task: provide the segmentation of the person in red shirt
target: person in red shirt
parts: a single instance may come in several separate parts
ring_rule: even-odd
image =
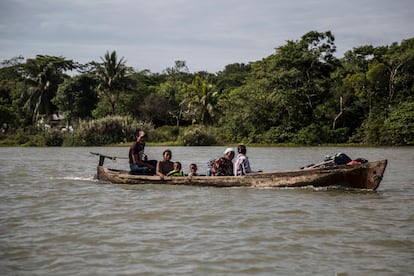
[[[213,165],[212,172],[214,176],[232,176],[234,175],[233,170],[233,163],[232,161],[235,155],[234,149],[232,148],[227,148],[224,152],[224,156],[216,160]]]

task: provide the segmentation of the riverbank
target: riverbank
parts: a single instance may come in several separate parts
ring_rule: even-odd
[[[69,143],[64,143],[62,136],[56,136],[44,133],[30,134],[15,133],[15,134],[2,134],[0,136],[0,147],[79,147],[79,145],[72,145]],[[377,146],[386,147],[392,147],[395,145],[381,145],[357,143],[336,143],[308,145],[304,144],[286,143],[247,143],[241,140],[240,143],[228,142],[207,144],[201,146],[228,146],[237,147],[239,143],[251,147],[379,147]],[[146,143],[149,146],[192,146],[190,145],[186,145],[178,139],[175,140],[158,142],[150,141]],[[133,142],[132,140],[118,143],[110,143],[103,145],[88,145],[86,146],[107,147],[121,147],[130,146]],[[410,147],[410,144],[405,146]]]

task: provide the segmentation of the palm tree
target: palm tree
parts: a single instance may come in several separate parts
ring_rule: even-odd
[[[193,121],[197,121],[204,125],[211,123],[214,115],[214,104],[217,100],[218,94],[214,89],[212,84],[210,84],[206,81],[203,81],[201,77],[197,75],[194,79],[191,86],[193,91],[193,96],[187,99],[186,102],[188,113],[194,115]]]
[[[29,87],[28,92],[29,95],[25,105],[25,109],[32,113],[32,122],[36,122],[41,115],[44,115],[48,116],[53,114],[57,109],[55,105],[53,105],[51,101],[56,94],[59,84],[63,82],[65,77],[64,71],[76,69],[77,65],[71,60],[67,60],[62,57],[44,56],[39,55],[34,59],[28,59],[26,63],[22,65],[22,70],[26,83]]]
[[[115,113],[115,106],[118,101],[120,96],[120,92],[124,89],[127,82],[126,80],[126,76],[128,69],[125,64],[123,56],[119,61],[115,50],[111,54],[107,51],[104,57],[105,58],[101,57],[102,63],[93,63],[96,69],[96,73],[98,78],[98,89],[100,93],[106,97],[111,107],[111,112],[113,116]]]

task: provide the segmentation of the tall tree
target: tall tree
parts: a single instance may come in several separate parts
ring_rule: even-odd
[[[18,112],[19,108],[15,108],[13,104],[16,100],[15,94],[21,95],[23,93],[19,93],[17,87],[22,87],[21,77],[19,73],[19,69],[21,62],[25,59],[21,56],[11,58],[10,60],[5,60],[0,63],[0,117],[1,119],[0,124],[14,125],[15,128],[18,115],[21,112]]]
[[[127,67],[124,58],[118,59],[116,51],[111,52],[107,51],[104,57],[101,57],[101,63],[93,62],[96,71],[96,75],[98,79],[98,90],[103,98],[107,100],[109,104],[111,109],[110,114],[115,116],[116,110],[116,105],[118,102],[120,97],[120,93],[130,84],[130,79],[128,79],[127,74],[133,70]]]
[[[134,84],[131,88],[131,90],[126,93],[123,93],[122,102],[123,110],[125,113],[125,115],[129,115],[139,120],[149,121],[153,121],[157,126],[167,123],[168,116],[160,116],[162,120],[157,120],[160,119],[157,114],[161,114],[158,111],[153,114],[149,111],[155,110],[150,106],[145,106],[150,103],[153,103],[152,99],[152,95],[156,95],[155,91],[157,87],[161,81],[158,74],[150,74],[149,70],[145,70],[141,71],[135,72],[129,76],[133,80]],[[165,105],[163,106],[158,104],[155,106],[162,106],[163,109],[166,110]],[[152,120],[154,117],[158,117],[156,119]],[[151,97],[151,98],[147,100],[147,97]]]
[[[166,74],[166,78],[164,82],[160,84],[157,90],[157,94],[162,97],[166,100],[169,117],[169,121],[174,122],[178,127],[183,119],[183,117],[185,110],[185,102],[187,98],[188,86],[194,76],[187,71],[189,71],[185,61],[176,60],[173,68],[168,68],[163,72]]]
[[[61,112],[66,112],[68,124],[71,124],[72,119],[79,118],[79,119],[92,118],[92,110],[96,107],[98,100],[96,89],[96,80],[89,74],[82,74],[65,80],[59,87],[55,97],[52,100],[52,104],[53,103],[58,107]]]
[[[393,43],[389,48],[388,52],[384,56],[386,66],[388,70],[389,75],[388,80],[388,100],[390,104],[394,101],[395,95],[397,91],[396,87],[399,85],[402,87],[404,86],[403,82],[410,81],[408,77],[408,80],[405,75],[411,76],[411,83],[414,69],[414,38],[410,38],[412,39],[403,40],[400,45]]]
[[[79,66],[71,60],[67,60],[61,57],[37,55],[35,59],[28,59],[25,64],[22,64],[23,76],[29,88],[28,91],[29,96],[25,106],[26,109],[32,113],[32,121],[35,122],[40,115],[50,115],[57,111],[56,106],[51,102],[57,91],[59,83],[60,84],[68,77],[65,73],[66,71],[75,69]]]
[[[192,83],[189,87],[189,94],[183,103],[186,107],[186,116],[190,118],[193,123],[199,123],[205,125],[213,123],[214,111],[214,107],[217,101],[218,94],[213,85],[204,80],[198,75],[196,75]]]
[[[251,73],[244,86],[234,90],[230,95],[233,100],[228,102],[226,120],[234,123],[236,121],[256,137],[273,128],[286,129],[297,131],[301,128],[309,125],[314,121],[317,108],[325,99],[329,98],[330,76],[338,62],[332,55],[335,51],[334,38],[330,32],[321,33],[312,31],[306,34],[298,41],[290,41],[276,49],[276,53],[251,64]],[[250,111],[243,120],[229,119],[234,116],[240,117],[241,109],[244,116],[246,110]]]
[[[249,73],[251,72],[251,68],[250,64],[238,63],[234,63],[225,66],[224,70],[217,73],[217,90],[221,93],[224,91],[229,90],[233,88],[239,87],[245,84]]]
[[[184,100],[186,99],[187,94],[187,90],[188,84],[180,80],[176,80],[172,77],[168,77],[166,81],[160,84],[157,90],[157,93],[159,96],[164,98],[167,105],[164,107],[168,110],[169,118],[176,124],[174,125],[179,126],[181,121],[183,118],[183,113],[185,108],[184,104]]]

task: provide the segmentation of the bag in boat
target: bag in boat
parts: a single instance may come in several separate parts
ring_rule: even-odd
[[[342,165],[347,164],[353,160],[350,157],[343,153],[337,153],[334,158],[334,163],[338,165]]]

